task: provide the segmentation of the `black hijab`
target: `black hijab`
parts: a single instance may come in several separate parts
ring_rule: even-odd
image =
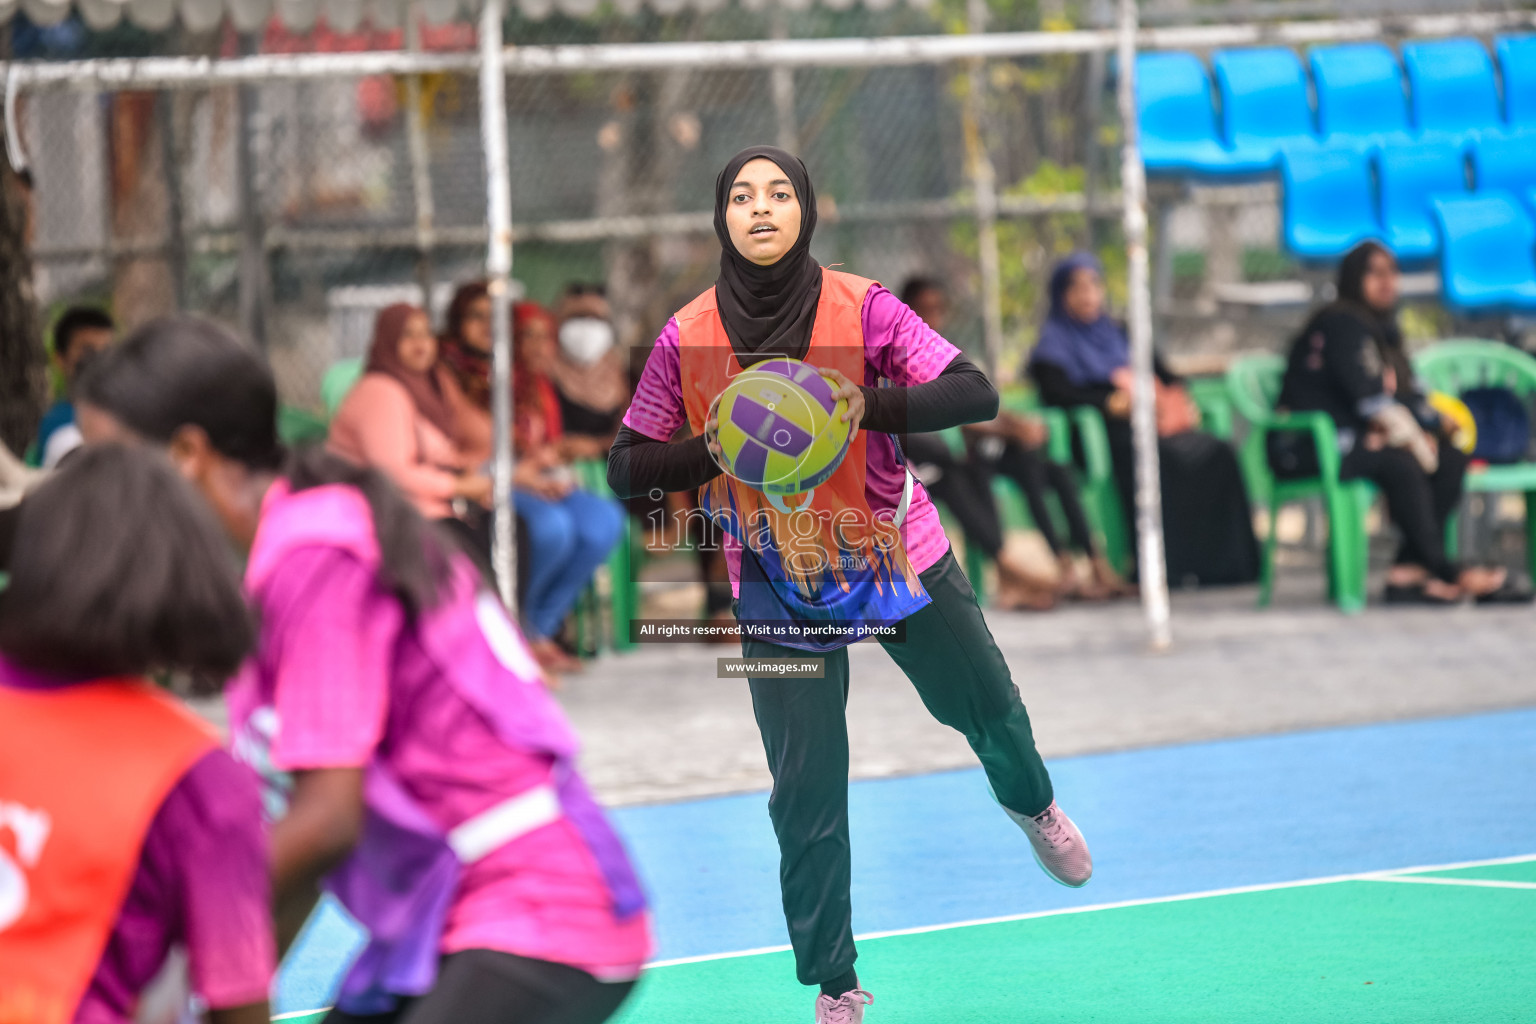
[[[1377,310],[1366,301],[1363,291],[1363,283],[1373,257],[1380,254],[1393,258],[1391,251],[1376,241],[1366,241],[1360,243],[1348,252],[1340,264],[1336,282],[1336,302],[1367,323],[1378,342],[1384,347],[1403,348],[1402,337],[1398,326],[1396,309]]]
[[[745,356],[774,354],[803,358],[808,350],[821,288],[822,272],[808,251],[818,217],[815,194],[803,162],[790,153],[773,146],[752,146],[736,154],[717,177],[713,225],[722,248],[720,271],[716,284],[717,305],[727,334],[743,365],[758,362]],[[739,254],[731,240],[725,218],[730,189],[744,164],[762,157],[778,165],[793,185],[802,213],[799,237],[790,249],[772,266],[760,266]]]

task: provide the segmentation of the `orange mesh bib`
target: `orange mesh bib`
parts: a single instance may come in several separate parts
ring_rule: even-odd
[[[774,642],[811,649],[831,649],[856,640],[858,626],[897,622],[930,601],[910,562],[895,517],[871,511],[866,491],[867,452],[865,431],[857,432],[839,469],[808,495],[785,499],[782,509],[761,492],[724,474],[700,490],[700,504],[744,547],[741,584],[741,615],[744,625],[755,620],[827,625],[819,639],[806,637],[800,628]],[[677,314],[684,402],[693,432],[700,433],[715,400],[743,368],[730,344],[711,288]],[[872,281],[824,269],[814,328],[804,361],[816,367],[837,369],[857,384],[866,379],[861,310]]]
[[[110,680],[47,690],[24,690],[0,685],[0,1024],[68,1024],[94,973],[139,861],[143,840],[165,797],[194,762],[218,744],[212,731],[169,697],[142,680]]]

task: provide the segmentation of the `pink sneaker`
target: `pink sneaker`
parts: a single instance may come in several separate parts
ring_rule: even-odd
[[[1090,880],[1093,870],[1091,854],[1081,833],[1072,821],[1053,801],[1046,810],[1031,818],[1004,808],[1008,814],[1023,830],[1028,837],[1038,864],[1053,880],[1070,887],[1081,887]]]
[[[862,1024],[865,1005],[872,1004],[874,996],[861,989],[853,989],[835,1000],[827,995],[819,995],[816,1001],[815,1024]]]

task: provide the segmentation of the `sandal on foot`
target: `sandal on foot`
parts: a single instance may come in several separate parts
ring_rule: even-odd
[[[1507,583],[1495,590],[1475,597],[1473,602],[1478,605],[1522,605],[1531,604],[1536,598],[1536,592]]]
[[[1459,603],[1459,598],[1454,599],[1441,597],[1428,593],[1423,584],[1406,585],[1388,583],[1383,590],[1383,603],[1387,605],[1412,605],[1451,606]]]

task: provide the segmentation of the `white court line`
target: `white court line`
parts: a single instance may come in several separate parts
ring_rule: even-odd
[[[312,1015],[316,1013],[327,1012],[333,1007],[323,1007],[309,1010],[297,1011],[274,1016],[270,1019],[274,1022],[298,1018]]]
[[[1262,892],[1350,881],[1375,880],[1408,873],[1465,869],[1536,861],[1536,853],[1516,856],[1436,865],[1427,865],[1229,888],[1056,909],[911,928],[866,933],[855,937],[856,941],[922,934],[955,929],[1114,909],[1162,904],[1222,896]],[[646,968],[660,968],[789,951],[789,944],[738,951],[656,961],[648,964]]]
[[[1381,876],[1364,880],[1374,881],[1480,887],[1514,889],[1536,890],[1536,883],[1528,882],[1480,879],[1414,876]]]
[[[1536,888],[1536,884],[1453,879],[1400,877],[1410,873],[1466,869],[1536,861],[1536,853],[1508,857],[1321,877],[1283,882],[1203,891],[1199,892],[1056,909],[912,928],[867,933],[854,937],[859,941],[928,933],[977,926],[1140,906],[1154,905],[1223,896],[1262,892],[1351,881],[1387,881],[1482,885],[1491,887]],[[790,945],[779,945],[745,950],[657,961],[646,964],[647,969],[676,966],[789,951]],[[306,1016],[328,1008],[317,1008],[284,1014],[271,1018],[274,1022]]]

